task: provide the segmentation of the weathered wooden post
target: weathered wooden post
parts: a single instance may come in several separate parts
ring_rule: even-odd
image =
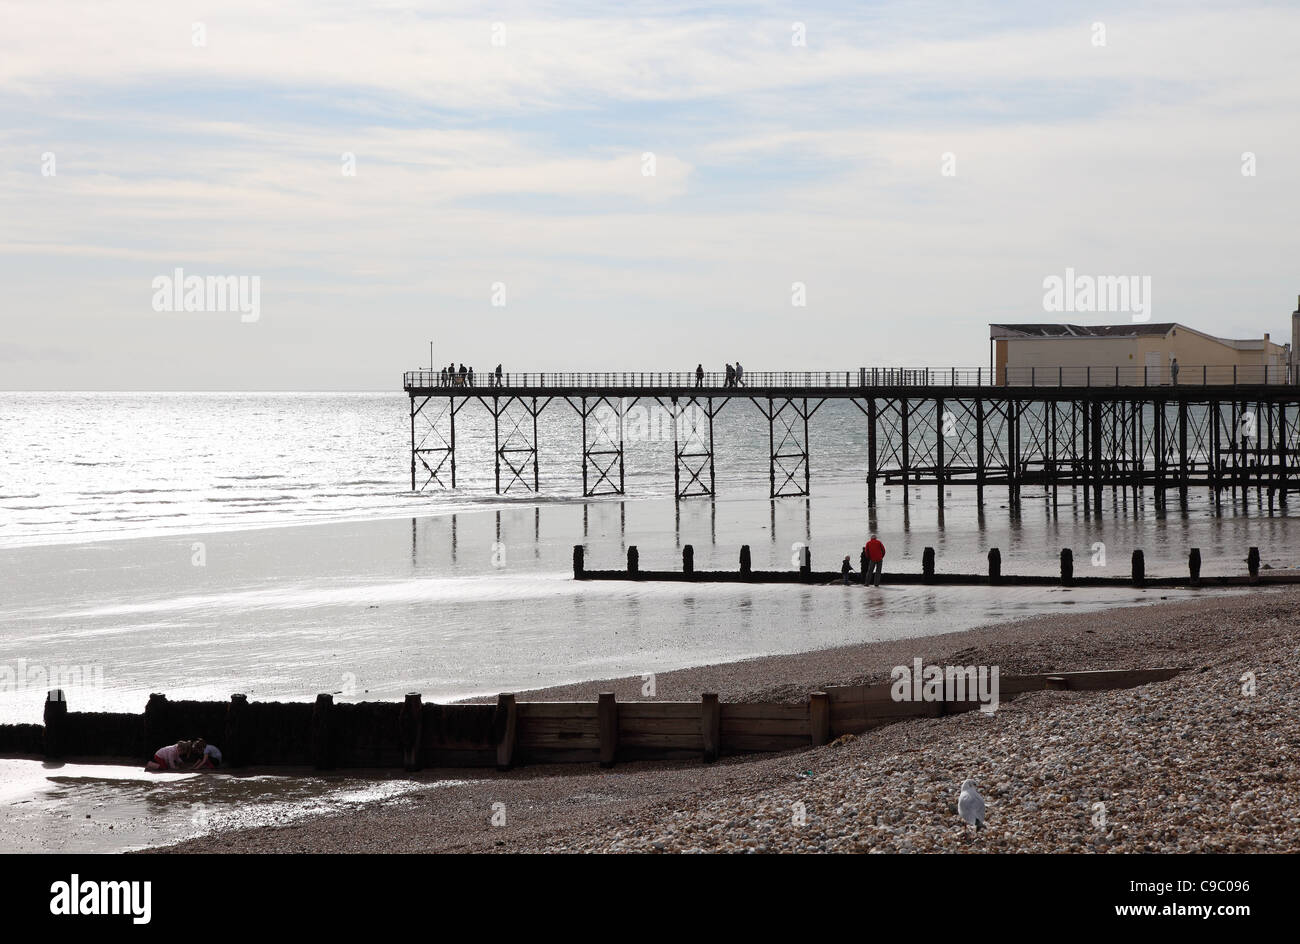
[[[315,769],[331,769],[334,765],[332,746],[332,734],[333,696],[327,693],[319,693],[316,698],[311,718],[309,747],[312,763]]]
[[[1060,551],[1060,573],[1063,586],[1072,586],[1074,577],[1074,567],[1072,549],[1065,548]]]
[[[1132,553],[1132,581],[1135,586],[1142,586],[1145,579],[1144,552],[1140,549],[1135,549]]]
[[[1259,578],[1260,564],[1260,555],[1258,547],[1253,546],[1249,548],[1247,561],[1249,576],[1253,579]]]
[[[935,576],[935,551],[933,547],[925,547],[923,550],[922,562],[923,576],[924,581],[928,583],[933,581]]]
[[[498,698],[496,728],[499,732],[497,744],[497,769],[501,771],[509,770],[513,764],[517,740],[517,706],[514,693],[501,693]]]
[[[421,770],[423,760],[421,755],[423,707],[421,693],[407,693],[402,707],[399,712],[398,724],[399,742],[402,749],[405,771],[412,772]]]
[[[583,545],[575,545],[573,549],[573,570],[575,579],[582,579],[585,573],[585,562],[584,557],[585,553]]]
[[[826,745],[830,740],[830,708],[829,695],[825,692],[819,692],[810,693],[810,727],[811,745],[816,746]]]
[[[990,584],[998,584],[1001,580],[1001,556],[1000,551],[997,547],[990,549],[987,554],[988,560],[989,580]]]
[[[862,577],[862,581],[865,587],[867,582],[868,566],[869,560],[865,548],[860,554],[860,573]]]
[[[1202,565],[1200,548],[1192,548],[1189,553],[1188,565],[1191,585],[1195,587],[1200,585],[1201,566]]]
[[[749,575],[751,572],[751,553],[749,544],[741,546],[739,562],[740,566],[740,573],[743,575]]]
[[[688,544],[683,547],[683,574],[694,574],[694,550],[693,545]]]
[[[614,692],[599,693],[598,701],[599,764],[603,767],[608,768],[614,766],[618,739],[618,722],[617,705]]]
[[[223,766],[247,766],[249,750],[248,725],[248,715],[249,707],[246,694],[234,693],[231,697],[227,710],[224,732],[224,742],[220,746],[223,752]]]
[[[720,705],[718,693],[703,693],[702,698],[702,706],[701,727],[703,743],[703,759],[707,764],[715,761],[720,755]]]
[[[47,759],[63,758],[66,748],[67,721],[68,711],[65,694],[62,689],[48,690],[43,712],[44,728],[44,752]]]
[[[629,576],[635,576],[639,574],[639,549],[634,545],[628,547],[627,554],[627,572]]]
[[[804,580],[807,581],[811,579],[811,548],[804,544],[800,552],[800,564],[799,571]]]
[[[176,734],[169,730],[169,708],[166,695],[159,693],[151,693],[144,712],[144,725],[146,748],[150,755],[161,746],[175,741]]]

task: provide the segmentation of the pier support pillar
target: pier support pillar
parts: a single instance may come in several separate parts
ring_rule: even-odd
[[[442,396],[418,396],[412,392],[410,399],[411,458],[410,467],[412,492],[423,491],[433,486],[439,488],[456,488],[455,418],[465,401],[448,395],[444,406]]]
[[[674,490],[676,500],[692,497],[713,497],[715,493],[714,437],[714,419],[727,400],[720,400],[716,406],[713,397],[704,398],[691,396],[683,398],[671,397],[669,403],[672,415],[674,442]]]
[[[589,400],[585,396],[577,402],[567,400],[580,415],[582,426],[582,476],[584,497],[625,494],[624,436],[626,412],[636,401],[602,396]]]
[[[493,396],[489,399],[479,395],[479,399],[492,415],[494,427],[495,489],[497,494],[507,494],[515,485],[534,493],[539,492],[538,445],[538,416],[550,402],[550,398],[539,404],[537,397]],[[503,465],[507,474],[504,488],[502,484]],[[503,427],[507,430],[503,439],[502,432]]]

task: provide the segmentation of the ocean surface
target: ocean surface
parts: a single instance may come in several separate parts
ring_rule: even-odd
[[[1108,608],[1191,597],[1187,590],[887,586],[876,589],[834,586],[577,583],[571,579],[572,547],[582,542],[590,568],[620,567],[635,544],[644,568],[678,568],[683,544],[693,544],[699,569],[735,569],[741,544],[751,545],[756,568],[795,568],[801,546],[811,547],[815,568],[833,570],[875,530],[889,547],[886,571],[919,571],[922,548],[935,547],[940,570],[984,571],[989,547],[1001,548],[1005,572],[1055,573],[1060,548],[1074,549],[1077,572],[1128,574],[1130,551],[1142,547],[1151,574],[1184,574],[1188,549],[1201,548],[1205,574],[1242,572],[1248,546],[1259,546],[1266,567],[1296,566],[1292,520],[1254,500],[1217,509],[1197,492],[1186,510],[1107,495],[1101,515],[1087,515],[1071,494],[1024,491],[1018,510],[995,487],[981,512],[970,488],[953,487],[941,512],[932,489],[917,489],[905,507],[899,488],[881,489],[875,514],[865,506],[865,423],[852,404],[827,403],[811,420],[812,497],[769,501],[767,421],[744,400],[724,406],[715,431],[719,498],[673,501],[672,431],[653,414],[641,416],[626,449],[626,499],[581,499],[581,427],[567,403],[553,401],[539,420],[542,493],[495,494],[491,417],[475,402],[457,416],[458,490],[410,492],[409,407],[403,394],[0,394],[0,723],[39,722],[47,688],[63,687],[72,710],[141,711],[151,691],[177,698],[311,700],[320,691],[342,700],[400,699],[409,690],[439,701],[886,639],[921,637],[1041,613]],[[193,788],[116,768],[46,767],[16,760],[0,767],[0,807],[12,813],[10,833],[0,826],[0,849],[121,848],[194,833],[194,802],[230,812],[261,796],[272,819],[304,809],[292,783]],[[357,785],[333,781],[316,792],[345,804]]]

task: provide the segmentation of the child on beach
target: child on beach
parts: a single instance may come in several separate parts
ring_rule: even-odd
[[[188,766],[188,762],[192,755],[191,743],[187,741],[180,741],[175,744],[165,746],[157,750],[154,756],[146,765],[146,771],[178,770]]]
[[[195,749],[198,756],[191,769],[214,769],[220,767],[222,759],[221,751],[213,745],[207,744],[204,739],[199,739],[194,742]]]

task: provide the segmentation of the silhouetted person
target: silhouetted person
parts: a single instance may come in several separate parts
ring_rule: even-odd
[[[698,364],[695,373],[695,378],[696,380],[695,387],[702,387],[704,379],[704,372],[702,364]]]
[[[744,384],[743,377],[743,368],[739,361],[736,361],[734,380],[736,386],[742,385]]]
[[[732,387],[735,383],[735,371],[733,367],[730,363],[726,364],[724,387]]]
[[[448,382],[448,372],[446,367],[444,366],[441,370],[440,374],[439,385],[442,386],[447,386]]]
[[[468,380],[470,387],[474,386],[474,371],[471,365],[468,369]]]
[[[1177,385],[1180,368],[1176,358],[1172,358],[1170,365],[1170,371],[1172,383],[1173,385]]]
[[[852,569],[849,555],[844,556],[841,569],[843,585],[849,586],[852,573]]]
[[[502,386],[502,379],[503,375],[502,366],[499,362],[495,369],[495,385],[498,387]]]

